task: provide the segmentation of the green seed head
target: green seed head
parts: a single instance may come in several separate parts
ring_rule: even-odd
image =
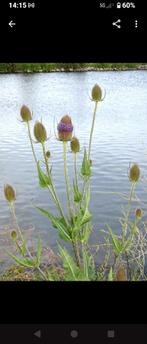
[[[138,165],[136,164],[134,164],[130,169],[129,177],[131,182],[137,182],[139,180],[140,174],[140,169]]]
[[[50,151],[46,151],[46,155],[47,159],[49,159],[51,155]]]
[[[34,135],[37,141],[38,142],[42,143],[46,141],[47,139],[47,134],[46,130],[44,126],[41,122],[36,122],[34,126]]]
[[[27,106],[23,105],[21,108],[20,113],[21,117],[24,122],[28,122],[28,121],[32,120],[32,115],[30,110]]]
[[[96,102],[98,102],[102,100],[102,91],[99,85],[98,84],[94,84],[96,85],[92,88],[92,94],[91,92],[92,98],[92,100]]]
[[[17,233],[14,229],[11,233],[11,239],[14,241],[16,241],[17,237]]]
[[[7,201],[11,203],[11,202],[15,201],[16,198],[15,193],[15,192],[12,186],[8,184],[7,183],[4,187],[4,194]]]
[[[142,217],[142,211],[139,207],[137,210],[136,208],[135,215],[137,219],[141,219]]]
[[[70,143],[71,151],[74,153],[78,153],[80,150],[80,145],[79,140],[75,137],[73,137]]]

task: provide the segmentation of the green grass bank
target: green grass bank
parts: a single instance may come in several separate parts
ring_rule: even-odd
[[[141,70],[139,69],[147,70],[147,63],[0,63],[0,73],[24,73],[45,72],[51,72],[64,71],[68,72],[73,71],[81,71],[110,70]]]

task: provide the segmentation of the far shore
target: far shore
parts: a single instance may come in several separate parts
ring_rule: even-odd
[[[42,69],[38,70],[28,70],[30,69],[23,71],[25,70],[7,71],[0,71],[0,74],[23,74],[28,73],[26,74],[43,73],[57,73],[62,72],[66,73],[85,72],[94,72],[99,71],[97,72],[113,71],[117,71],[115,72],[122,71],[147,71],[147,65],[146,67],[130,68],[91,68],[75,69],[69,68],[71,69],[65,69],[63,68],[59,69],[43,70]]]
[[[31,63],[29,64],[25,63],[19,64],[21,63],[8,63],[6,64],[0,64],[0,74],[8,74],[12,73],[16,74],[21,73],[50,73],[65,72],[69,73],[70,72],[92,72],[97,71],[101,72],[110,71],[134,71],[141,70],[146,71],[147,69],[147,64],[143,63],[119,63],[91,64],[57,64],[45,63],[47,64]]]

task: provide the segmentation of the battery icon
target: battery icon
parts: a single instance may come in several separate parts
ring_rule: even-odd
[[[119,1],[117,4],[117,8],[121,8],[121,3]]]

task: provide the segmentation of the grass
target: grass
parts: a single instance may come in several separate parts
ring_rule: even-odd
[[[147,64],[143,63],[0,63],[0,73],[4,73],[27,72],[42,72],[63,71],[69,71],[96,70],[106,70],[123,70],[134,69],[147,68]]]

